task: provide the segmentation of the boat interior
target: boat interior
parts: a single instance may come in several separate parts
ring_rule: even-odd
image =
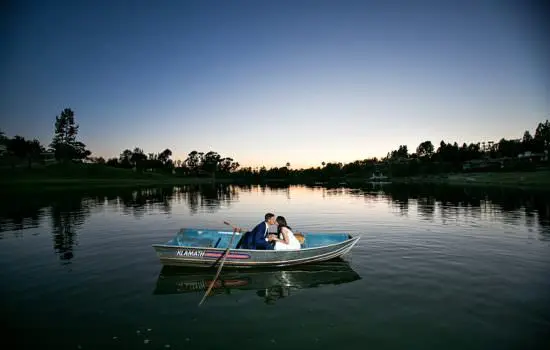
[[[173,239],[170,240],[165,244],[175,246],[200,247],[220,248],[224,249],[228,247],[233,231],[223,231],[185,228],[180,230]],[[342,242],[352,238],[348,233],[302,233],[296,232],[297,237],[302,236],[301,249],[313,248]],[[230,248],[235,249],[239,241],[243,237],[244,233],[237,233]]]

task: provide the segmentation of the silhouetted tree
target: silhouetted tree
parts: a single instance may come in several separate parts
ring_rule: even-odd
[[[398,149],[399,150],[394,150],[390,153],[388,158],[395,160],[400,158],[407,159],[409,156],[407,145],[400,145]]]
[[[0,144],[7,145],[9,139],[8,138],[2,130],[0,130]]]
[[[27,153],[28,166],[30,169],[33,161],[38,161],[42,159],[42,154],[45,150],[38,140],[34,139],[33,141],[27,141],[27,148],[28,146]]]
[[[26,157],[28,150],[28,143],[26,139],[18,135],[17,134],[14,138],[8,141],[7,150],[12,153],[15,157],[20,158],[26,158]]]
[[[434,151],[434,147],[431,141],[424,141],[417,147],[416,152],[417,156],[420,158],[429,158],[433,155]]]
[[[25,158],[28,162],[28,167],[31,168],[33,161],[41,160],[41,153],[45,151],[43,147],[38,140],[26,140],[22,136],[17,135],[12,139],[7,139],[7,149],[9,153],[13,156],[12,161],[16,159],[25,160]],[[13,162],[11,166],[14,166]]]
[[[172,152],[170,149],[166,149],[158,155],[158,158],[162,163],[164,165],[168,164],[166,163],[171,159],[168,159],[172,156]]]
[[[142,169],[143,167],[143,163],[147,160],[147,156],[146,156],[141,148],[137,147],[135,147],[130,158],[130,161],[132,165],[138,169]]]
[[[198,152],[194,150],[188,154],[188,157],[184,162],[187,167],[192,172],[196,174],[198,174],[199,171],[202,165],[203,159],[203,154],[202,152]]]
[[[218,164],[221,160],[221,156],[217,153],[212,151],[209,151],[209,152],[205,154],[203,159],[202,170],[214,175],[216,171],[218,168]]]
[[[111,158],[107,160],[106,164],[107,166],[118,167],[120,164],[118,159],[116,158]]]
[[[239,166],[239,164],[229,157],[225,157],[227,158],[222,158],[219,163],[219,171],[223,173],[228,173],[236,170]]]
[[[123,168],[131,168],[132,166],[131,158],[133,153],[130,149],[125,149],[120,155],[118,164]]]
[[[82,142],[76,140],[79,127],[75,122],[74,112],[71,109],[67,108],[61,112],[60,116],[56,116],[54,136],[51,144],[50,145],[54,150],[56,159],[66,161],[76,159],[83,159],[91,155],[91,153]]]
[[[548,120],[543,123],[539,123],[536,129],[534,138],[536,151],[540,152],[545,150],[548,151],[550,147],[550,124]]]
[[[93,157],[90,159],[93,163],[98,164],[106,164],[106,162],[104,158],[102,157]],[[116,162],[116,159],[115,160]]]
[[[499,141],[498,146],[498,154],[502,157],[510,157],[515,158],[522,152],[523,144],[516,140],[507,140],[503,138]]]

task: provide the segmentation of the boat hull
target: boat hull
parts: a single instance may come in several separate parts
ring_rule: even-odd
[[[247,268],[292,266],[325,261],[340,257],[349,252],[360,238],[349,236],[349,239],[336,243],[323,246],[296,250],[261,250],[239,249],[230,249],[224,263],[224,268]],[[225,248],[183,246],[164,244],[155,244],[153,246],[162,264],[166,266],[200,267],[209,268],[219,266],[226,250]]]

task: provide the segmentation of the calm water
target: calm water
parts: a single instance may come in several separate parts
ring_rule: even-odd
[[[127,348],[138,349],[231,348],[248,349],[317,348],[424,349],[549,349],[550,340],[550,195],[515,191],[430,187],[362,188],[196,186],[192,187],[26,195],[3,199],[0,208],[0,270],[4,343],[12,339],[18,346],[8,348],[95,349]],[[196,307],[214,273],[162,268],[150,244],[168,241],[180,227],[224,228],[223,219],[250,229],[260,221],[267,210],[286,216],[292,228],[302,231],[348,232],[363,236],[356,247],[340,262],[259,273],[251,272],[223,273],[215,292],[202,307]]]

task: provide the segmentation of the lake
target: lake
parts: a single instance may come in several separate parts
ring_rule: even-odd
[[[86,349],[219,349],[223,347],[246,349],[316,349],[320,348],[425,349],[550,349],[550,195],[543,193],[498,189],[397,185],[354,188],[340,187],[203,185],[130,190],[101,190],[27,194],[4,196],[0,208],[0,264],[4,342],[13,341],[17,348]],[[349,232],[362,238],[344,260],[303,267],[261,272],[223,272],[214,292],[201,307],[197,306],[216,271],[163,269],[151,245],[169,240],[182,227],[227,229],[224,219],[249,230],[262,220],[266,211],[285,216],[293,229],[308,232]]]

